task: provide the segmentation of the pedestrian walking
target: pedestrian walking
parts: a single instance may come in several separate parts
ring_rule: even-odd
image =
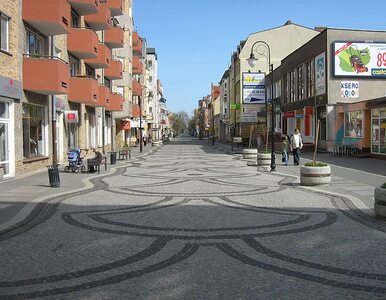
[[[300,161],[300,150],[302,149],[303,145],[302,138],[300,133],[298,129],[295,129],[293,134],[291,135],[290,142],[290,150],[292,151],[294,159],[294,165],[299,165]]]
[[[290,145],[290,139],[288,135],[284,135],[282,139],[282,161],[287,167],[289,159]]]

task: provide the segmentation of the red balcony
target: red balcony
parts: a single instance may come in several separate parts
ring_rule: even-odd
[[[121,0],[108,0],[108,5],[111,11],[111,16],[115,16],[122,15],[123,13],[123,1]]]
[[[99,4],[98,0],[68,0],[74,10],[80,15],[85,15],[94,14],[98,13],[99,9]]]
[[[68,95],[68,101],[80,103],[83,103],[90,106],[101,106],[98,100],[98,81],[94,78],[88,77],[70,77],[70,91]]]
[[[133,79],[132,82],[132,92],[133,96],[142,96],[143,87],[138,81]]]
[[[132,40],[133,48],[133,53],[138,55],[142,55],[142,49],[143,47],[142,40],[139,36],[137,32],[133,32]]]
[[[95,58],[85,59],[84,62],[94,69],[106,68],[110,68],[111,51],[106,45],[100,43],[98,46],[98,56]]]
[[[99,12],[95,14],[87,15],[84,18],[86,24],[93,28],[94,31],[106,30],[110,28],[111,26],[111,12],[107,4],[108,3],[99,3]]]
[[[67,37],[67,48],[70,53],[80,59],[94,58],[98,57],[98,50],[99,42],[97,34],[93,30],[85,28],[71,28]]]
[[[132,71],[133,74],[143,74],[143,63],[141,62],[139,57],[137,56],[133,56],[133,60]]]
[[[123,78],[123,69],[122,62],[119,60],[112,60],[110,63],[110,67],[106,69],[105,70],[105,74],[103,75],[107,78],[112,80],[121,79]]]
[[[103,85],[99,85],[98,90],[99,88],[99,101],[100,105],[98,106],[102,106],[106,107],[110,102],[110,92],[109,88]]]
[[[104,31],[104,42],[110,49],[117,48],[122,48],[124,43],[124,32],[122,28],[117,26]]]
[[[105,109],[108,111],[122,111],[123,109],[123,103],[124,99],[123,96],[117,93],[110,93],[110,100],[107,104]]]
[[[57,58],[49,57],[31,57],[25,56],[23,59],[23,89],[26,90],[41,94],[50,95],[63,94],[67,94],[69,90],[69,67],[67,63]]]
[[[137,118],[141,117],[140,116],[140,108],[138,104],[132,104],[132,117]]]
[[[42,33],[47,36],[52,36],[56,35],[65,34],[68,32],[71,19],[71,6],[67,0],[23,0],[22,17],[25,22],[29,24]]]

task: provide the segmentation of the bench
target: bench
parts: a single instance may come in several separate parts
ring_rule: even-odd
[[[118,159],[121,160],[125,159],[127,162],[128,156],[130,160],[131,158],[131,150],[129,149],[120,149],[122,150],[118,150]]]
[[[333,155],[352,156],[359,154],[359,149],[357,148],[352,144],[335,144],[337,145],[333,145]]]
[[[107,171],[107,157],[105,156],[103,156],[99,159],[95,158],[87,159],[87,172],[90,172],[90,167],[95,167],[96,171],[97,169],[98,174],[100,174],[100,166],[103,165],[105,166],[105,171]]]

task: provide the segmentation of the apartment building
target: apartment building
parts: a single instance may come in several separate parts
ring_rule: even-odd
[[[130,94],[125,94],[115,80],[122,80],[125,72],[130,72],[130,68],[123,70],[123,63],[116,49],[124,47],[125,33],[118,20],[119,16],[131,13],[131,0],[25,0],[21,1],[7,0],[0,3],[1,30],[0,73],[0,132],[2,137],[0,147],[0,163],[4,168],[5,178],[43,168],[52,163],[65,163],[68,149],[81,148],[84,155],[91,155],[94,148],[104,152],[114,147],[115,123],[114,113],[123,110],[124,103],[130,100]],[[129,31],[132,26],[126,26]]]
[[[146,71],[147,100],[145,110],[146,119],[147,127],[147,136],[151,136],[153,140],[158,139],[157,133],[160,129],[159,114],[160,106],[159,101],[161,97],[157,90],[158,70],[158,60],[155,48],[147,48],[147,53],[146,57],[147,65]]]
[[[224,72],[224,73],[219,83],[220,85],[220,120],[219,137],[220,141],[229,141],[231,133],[231,131],[229,125],[230,124],[229,119],[230,113],[229,84],[229,69]]]

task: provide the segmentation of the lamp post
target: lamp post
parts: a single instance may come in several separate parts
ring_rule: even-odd
[[[142,102],[141,97],[138,97],[139,105],[139,120],[140,122],[139,127],[140,125],[139,130],[139,134],[140,134],[139,138],[140,148],[140,152],[144,151],[143,150],[142,143]]]
[[[266,42],[262,41],[256,41],[252,46],[250,56],[247,60],[250,66],[253,67],[256,65],[258,59],[254,56],[253,50],[255,46],[255,45],[262,44],[267,48],[268,52],[268,58],[267,56],[268,61],[271,83],[271,100],[272,104],[271,107],[272,107],[271,126],[271,171],[276,171],[275,154],[275,144],[274,140],[275,126],[275,117],[274,119],[275,106],[273,98],[274,87],[273,86],[273,64],[271,64],[271,53],[269,45]],[[266,116],[268,114],[267,107],[267,91],[265,94]],[[265,86],[268,85],[266,81]]]

